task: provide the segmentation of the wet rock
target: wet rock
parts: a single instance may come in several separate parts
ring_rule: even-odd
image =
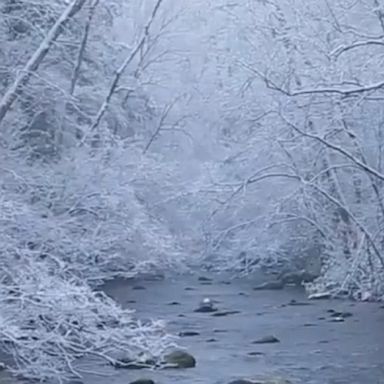
[[[176,350],[166,355],[164,358],[165,363],[169,364],[170,365],[174,368],[191,368],[196,366],[196,361],[194,357],[190,354],[189,353],[182,350]]]
[[[201,313],[212,313],[217,311],[218,309],[212,306],[200,306],[194,310],[194,312]]]
[[[252,289],[256,290],[280,290],[284,288],[284,283],[281,281],[269,281],[271,282],[266,282],[257,286]]]
[[[155,384],[155,382],[153,380],[149,379],[140,379],[133,381],[128,384]]]
[[[340,323],[338,322],[343,322],[346,320],[342,317],[334,317],[332,318],[331,318],[330,322],[335,322]]]
[[[2,371],[6,369],[6,365],[2,362],[0,362],[0,371]]]
[[[181,331],[183,332],[179,332],[179,336],[182,337],[189,337],[196,336],[200,335],[200,333],[196,331]]]
[[[309,302],[303,302],[297,301],[294,299],[293,299],[286,305],[291,306],[308,306],[313,304]]]
[[[272,335],[268,335],[252,342],[252,344],[262,344],[275,343],[279,343],[280,341],[279,339]]]
[[[242,312],[235,310],[231,310],[233,311],[222,311],[213,313],[212,316],[218,317],[222,317],[230,315],[238,314]]]
[[[308,299],[312,300],[316,300],[329,299],[332,297],[331,293],[327,292],[321,292],[317,293],[314,293],[308,296]]]
[[[291,382],[283,378],[273,377],[259,377],[261,378],[243,379],[239,379],[231,381],[229,384],[292,384]]]
[[[335,311],[331,313],[331,317],[335,318],[339,317],[344,319],[347,318],[351,317],[354,315],[350,312],[342,312]]]
[[[212,282],[212,279],[204,276],[200,276],[198,279],[198,281],[203,282]]]
[[[135,290],[143,290],[147,289],[143,286],[137,285],[138,286],[133,286],[132,289]]]
[[[209,313],[216,312],[218,309],[215,307],[214,306],[212,300],[208,298],[206,298],[200,303],[198,308],[193,311],[196,312],[205,313]]]
[[[308,272],[304,270],[299,271],[287,273],[281,273],[280,278],[285,285],[292,285],[301,286],[303,282],[311,282],[315,280],[318,276],[314,274]]]

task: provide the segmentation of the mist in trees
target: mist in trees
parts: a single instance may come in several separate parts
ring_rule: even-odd
[[[15,358],[14,372],[29,378],[60,379],[81,375],[71,364],[78,358],[92,353],[114,364],[121,349],[130,355],[157,358],[174,342],[160,321],[145,325],[97,289],[103,281],[145,273],[162,274],[187,272],[198,266],[217,271],[229,270],[241,275],[259,269],[285,271],[307,271],[318,277],[306,286],[309,294],[347,297],[362,300],[382,300],[384,294],[383,107],[382,53],[384,42],[384,5],[380,1],[324,0],[193,1],[45,0],[2,0],[0,7],[0,297],[3,305],[0,315],[0,347]]]

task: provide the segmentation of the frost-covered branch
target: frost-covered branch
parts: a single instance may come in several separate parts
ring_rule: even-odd
[[[144,28],[142,36],[138,41],[130,53],[117,70],[114,77],[104,101],[101,106],[93,122],[90,127],[89,132],[92,132],[99,126],[102,119],[107,110],[113,96],[120,83],[120,80],[129,64],[133,61],[144,45],[148,38],[150,33],[150,29],[155,20],[162,3],[163,3],[163,0],[157,0],[150,17],[147,23]],[[83,143],[87,136],[86,135],[82,142]]]
[[[172,344],[172,338],[165,333],[162,324],[154,322],[144,326],[133,318],[133,311],[124,310],[111,299],[101,292],[93,291],[78,279],[61,276],[61,270],[52,271],[52,267],[45,261],[37,262],[30,258],[6,267],[2,262],[2,276],[6,270],[11,277],[5,279],[0,285],[0,300],[2,304],[0,319],[0,344],[3,351],[12,356],[16,366],[10,365],[8,368],[11,372],[29,379],[62,381],[66,379],[81,377],[81,367],[76,360],[89,356],[96,356],[110,363],[114,363],[122,358],[135,360],[142,353],[149,357],[159,358],[164,350]]]
[[[348,45],[343,45],[338,47],[331,52],[330,55],[335,57],[337,58],[344,53],[353,50],[357,48],[368,46],[384,46],[384,41],[382,40],[367,40],[365,41],[358,41],[352,44]]]
[[[89,33],[92,22],[95,12],[100,0],[94,0],[92,4],[90,5],[88,13],[88,18],[85,25],[84,30],[77,57],[75,66],[74,67],[71,82],[70,91],[70,95],[73,95],[80,72],[81,65],[83,61],[86,47],[88,40]]]
[[[54,42],[55,42],[62,32],[64,27],[69,21],[73,17],[80,11],[87,0],[73,0],[66,8],[64,11],[54,24],[44,39],[20,72],[11,86],[5,93],[0,101],[0,124],[10,108],[19,95],[22,89],[28,82],[32,74],[37,71],[40,65],[49,51]]]
[[[282,116],[282,118],[287,124],[290,127],[301,135],[310,138],[319,142],[325,146],[339,153],[350,160],[358,166],[363,170],[372,175],[380,179],[380,180],[384,180],[384,174],[383,174],[366,164],[365,162],[360,160],[354,156],[348,151],[342,147],[334,144],[323,138],[317,135],[304,131],[292,123]]]
[[[343,96],[351,96],[371,92],[380,90],[384,88],[384,81],[379,81],[375,83],[367,85],[361,86],[355,86],[347,88],[332,85],[324,87],[313,88],[292,90],[286,89],[279,85],[265,74],[245,63],[242,63],[243,68],[244,67],[264,81],[268,89],[274,90],[284,95],[292,97],[302,96],[309,95],[322,95],[326,96],[332,94]]]

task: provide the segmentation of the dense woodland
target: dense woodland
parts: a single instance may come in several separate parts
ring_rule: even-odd
[[[104,281],[118,276],[132,277],[140,273],[184,273],[198,265],[217,271],[232,270],[236,275],[251,274],[254,269],[306,270],[319,276],[313,283],[305,285],[309,294],[323,293],[363,300],[382,300],[384,296],[384,72],[384,2],[380,0],[255,0],[251,1],[101,0],[0,0],[0,294],[0,341],[2,349],[13,356],[17,364],[13,371],[29,378],[63,379],[78,375],[71,362],[87,353],[113,361],[119,349],[158,358],[173,341],[160,322],[142,324],[96,288]]]

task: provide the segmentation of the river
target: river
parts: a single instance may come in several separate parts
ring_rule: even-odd
[[[384,309],[381,303],[359,303],[337,300],[308,301],[303,290],[296,288],[274,291],[253,291],[254,279],[225,280],[221,277],[214,277],[211,282],[199,281],[196,276],[182,277],[160,281],[112,282],[106,285],[105,290],[123,305],[136,309],[138,318],[159,318],[167,320],[169,332],[176,333],[195,330],[199,335],[180,338],[179,343],[195,356],[197,363],[195,368],[180,370],[146,371],[118,370],[108,380],[108,384],[126,384],[137,378],[151,378],[158,384],[180,383],[225,384],[234,379],[251,377],[255,375],[281,376],[295,383],[318,384],[384,384]],[[238,313],[218,317],[211,314],[193,312],[205,296],[217,301],[218,310],[240,311]],[[274,335],[281,342],[269,344],[254,344],[253,341],[268,335]],[[87,378],[86,383],[104,384],[106,379],[94,377]],[[343,320],[332,317],[335,311],[350,315]],[[146,289],[136,289],[139,285]]]
[[[107,365],[90,367],[90,371],[99,371],[103,375],[87,374],[84,379],[84,384],[127,384],[136,379],[143,378],[153,379],[156,384],[228,384],[232,379],[249,378],[259,375],[284,378],[295,384],[384,384],[384,305],[377,303],[361,303],[337,300],[308,301],[303,290],[296,288],[274,291],[253,291],[255,283],[253,279],[230,280],[212,276],[212,281],[201,281],[195,276],[181,276],[162,280],[113,281],[106,284],[104,290],[124,306],[135,309],[139,319],[165,319],[170,332],[177,334],[188,331],[195,331],[195,336],[181,337],[178,342],[197,359],[196,367],[182,370],[173,369],[163,370],[137,370],[115,369]],[[214,316],[210,313],[198,313],[194,311],[204,296],[216,301],[219,311],[239,311],[225,316]],[[268,335],[274,335],[280,342],[268,344],[255,344],[254,341]],[[334,318],[335,311],[349,315],[344,319]]]

